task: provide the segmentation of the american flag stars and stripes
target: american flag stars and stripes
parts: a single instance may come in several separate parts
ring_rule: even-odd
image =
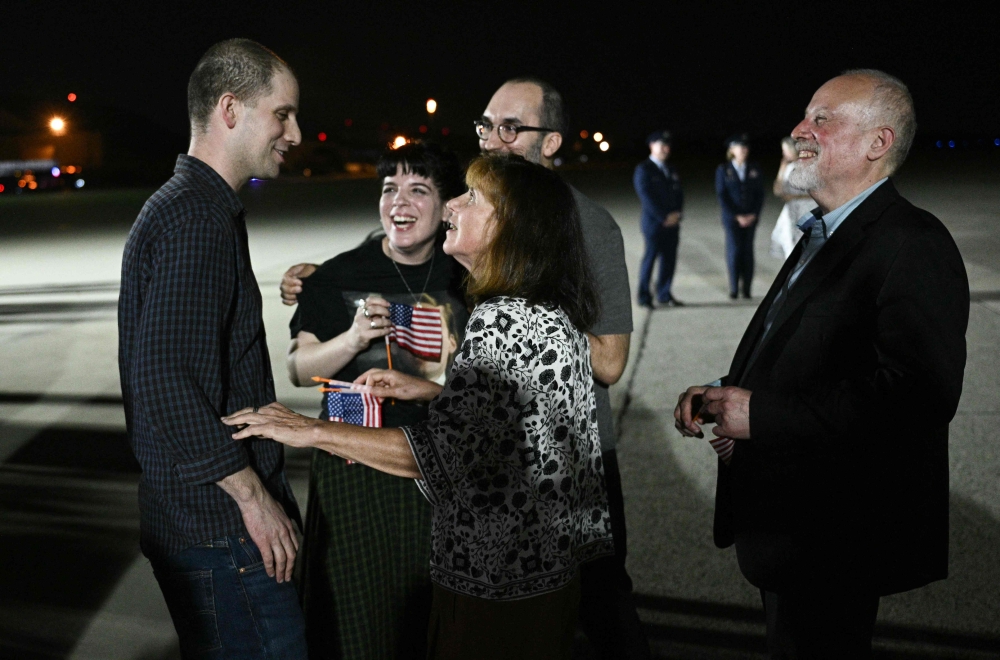
[[[393,330],[389,336],[391,340],[395,340],[399,346],[422,358],[438,361],[441,357],[441,350],[443,338],[441,326],[442,322],[441,310],[431,307],[415,307],[402,303],[390,303],[390,320],[393,325]]]
[[[343,422],[363,427],[382,428],[382,406],[378,399],[375,395],[365,392],[336,391],[324,393],[323,408],[329,421]]]
[[[712,447],[723,461],[724,463],[729,464],[735,446],[735,442],[733,439],[726,437],[717,437],[709,441]]]

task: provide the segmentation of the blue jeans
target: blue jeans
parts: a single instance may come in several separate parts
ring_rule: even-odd
[[[266,573],[258,548],[248,536],[231,536],[209,540],[171,556],[151,560],[155,575],[165,599],[178,635],[183,658],[213,660],[226,658],[253,659],[307,659],[307,650],[304,634],[304,619],[293,582],[279,584]]]

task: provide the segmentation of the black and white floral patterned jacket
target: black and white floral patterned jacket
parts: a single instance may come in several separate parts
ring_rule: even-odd
[[[427,421],[404,429],[423,478],[416,483],[434,507],[431,562],[432,580],[451,591],[494,600],[525,598],[557,589],[570,582],[581,562],[613,551],[598,433],[588,341],[561,310],[529,305],[524,299],[499,297],[480,304],[471,314],[464,341],[441,394],[430,405]]]

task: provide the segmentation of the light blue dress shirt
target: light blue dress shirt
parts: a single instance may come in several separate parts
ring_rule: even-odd
[[[736,160],[732,160],[731,162],[736,172],[738,177],[741,182],[745,181],[746,175],[746,163],[740,164],[737,163]]]

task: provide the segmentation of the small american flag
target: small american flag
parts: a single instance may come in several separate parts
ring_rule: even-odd
[[[343,422],[364,427],[382,428],[382,406],[377,397],[369,393],[344,391],[326,392],[323,401],[323,408],[329,421]]]
[[[726,437],[718,437],[709,440],[712,447],[723,461],[724,463],[729,464],[734,450],[735,442],[733,439]]]
[[[421,357],[432,360],[439,360],[441,356],[441,350],[443,337],[441,327],[442,319],[440,310],[432,307],[415,307],[401,303],[390,303],[390,320],[393,325],[393,331],[389,334],[390,339],[395,340],[400,347],[408,350],[412,353]]]

